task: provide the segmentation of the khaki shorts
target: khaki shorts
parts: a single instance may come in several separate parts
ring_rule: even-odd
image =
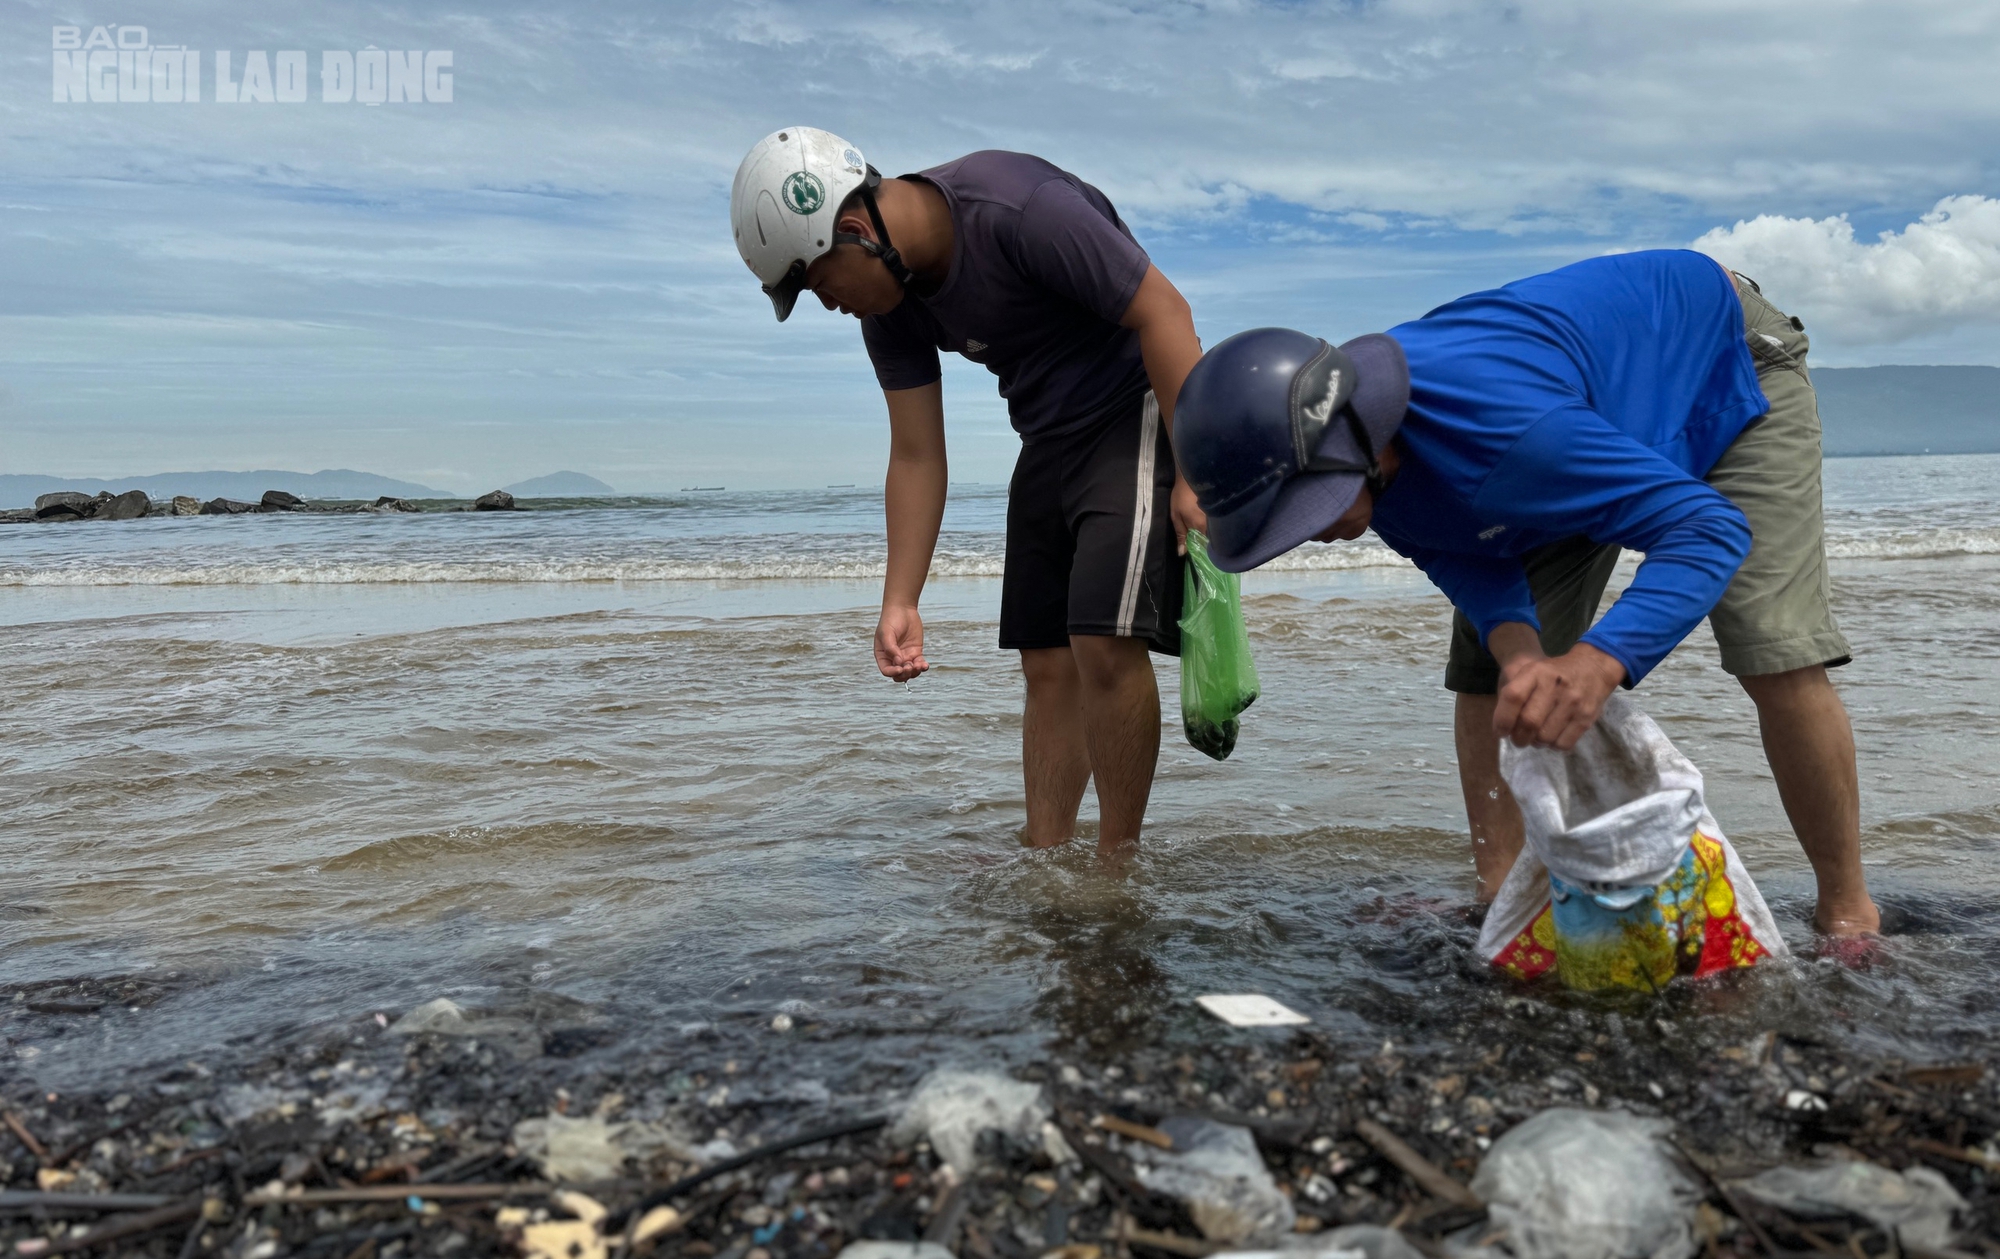
[[[1753,422],[1726,451],[1704,479],[1743,511],[1752,531],[1752,550],[1709,616],[1724,670],[1735,675],[1773,674],[1817,665],[1838,666],[1850,661],[1850,649],[1831,612],[1821,501],[1821,428],[1806,361],[1809,344],[1801,322],[1778,311],[1748,277],[1736,276],[1747,338],[1771,411]],[[1552,655],[1569,650],[1593,622],[1621,548],[1574,537],[1530,551],[1522,557],[1537,608],[1544,651]],[[1500,669],[1463,613],[1456,613],[1445,685],[1455,693],[1490,694],[1496,692]]]

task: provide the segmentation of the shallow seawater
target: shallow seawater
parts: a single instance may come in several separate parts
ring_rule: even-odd
[[[2000,561],[1973,544],[2000,462],[1874,460],[1832,465],[1838,608],[1858,658],[1838,675],[1861,742],[1866,856],[1877,893],[1905,926],[1873,969],[1855,972],[1810,957],[1811,881],[1766,773],[1751,709],[1699,631],[1638,694],[1708,778],[1711,806],[1763,887],[1800,957],[1761,976],[1647,998],[1589,999],[1495,981],[1467,960],[1470,876],[1441,675],[1449,609],[1413,571],[1383,561],[1251,576],[1247,611],[1264,690],[1228,763],[1209,762],[1180,741],[1174,668],[1161,662],[1166,747],[1142,853],[1127,878],[1106,878],[1083,845],[1049,854],[1020,849],[1019,672],[993,645],[997,579],[942,576],[926,598],[933,673],[907,688],[880,680],[868,655],[877,587],[867,577],[587,577],[635,564],[880,562],[861,540],[875,520],[853,495],[787,513],[740,502],[687,509],[590,507],[513,517],[267,518],[20,527],[1,538],[0,955],[10,985],[71,976],[145,975],[165,994],[141,1009],[7,1020],[4,1071],[52,1088],[98,1087],[165,1061],[228,1059],[321,1025],[446,995],[475,1007],[546,994],[595,1007],[612,1033],[583,1051],[586,1065],[749,1041],[780,1011],[825,1027],[791,1066],[837,1083],[880,1063],[1033,1056],[1054,1038],[1097,1054],[1227,1035],[1190,1004],[1205,991],[1268,992],[1357,1043],[1452,1034],[1463,1013],[1524,994],[1561,1026],[1567,1009],[1623,1008],[1724,1040],[1763,1026],[1914,1060],[1945,1060],[2000,1035],[2000,615]],[[990,560],[999,501],[989,491],[954,510],[955,544],[974,569]],[[467,566],[395,577],[383,564]],[[1930,497],[1890,507],[1914,483]]]

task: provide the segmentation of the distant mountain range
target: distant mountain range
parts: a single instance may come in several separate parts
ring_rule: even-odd
[[[1859,368],[1812,368],[1811,374],[1818,396],[1823,428],[1823,450],[1829,456],[2000,452],[2000,368],[1983,366],[1882,366]]]
[[[371,499],[385,495],[403,498],[455,498],[454,492],[344,468],[308,473],[276,470],[180,472],[112,479],[74,478],[33,475],[0,475],[0,509],[30,506],[40,494],[69,490],[92,494],[142,489],[156,501],[184,495],[206,500],[219,497],[254,502],[268,489],[284,490],[308,500]]]
[[[1910,454],[2000,453],[2000,366],[1879,366],[1812,369],[1823,423],[1823,448],[1827,456]],[[345,468],[308,473],[275,470],[182,472],[109,479],[0,474],[0,510],[29,506],[41,494],[64,490],[98,493],[143,489],[156,500],[185,494],[203,500],[221,497],[255,502],[266,489],[284,490],[309,500],[370,499],[385,495],[411,499],[460,497],[450,491]],[[573,471],[559,471],[504,487],[516,497],[589,497],[616,494],[606,482]]]
[[[520,498],[545,497],[587,497],[612,495],[617,492],[603,481],[574,471],[559,471],[502,487],[508,492]]]

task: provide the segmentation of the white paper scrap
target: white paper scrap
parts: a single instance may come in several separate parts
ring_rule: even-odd
[[[1269,997],[1258,994],[1210,994],[1196,998],[1197,1004],[1222,1021],[1236,1027],[1263,1027],[1308,1024],[1310,1019]]]

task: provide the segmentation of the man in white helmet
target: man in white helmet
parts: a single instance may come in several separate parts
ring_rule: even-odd
[[[953,351],[992,370],[1024,445],[1010,487],[999,646],[1020,652],[1027,688],[1023,733],[1028,845],[1049,847],[1072,839],[1083,789],[1094,778],[1100,806],[1099,852],[1125,854],[1138,841],[1161,736],[1158,692],[1148,650],[1178,655],[1183,535],[1204,522],[1193,493],[1178,475],[1169,440],[1174,399],[1201,351],[1187,303],[1148,258],[1102,192],[1038,157],[991,150],[885,182],[847,141],[814,128],[787,128],[758,143],[739,167],[731,198],[737,247],[784,320],[803,289],[858,320],[887,403],[892,437],[886,488],[888,567],[874,650],[882,674],[904,682],[927,670],[918,604],[940,528],[948,480],[938,351]]]

